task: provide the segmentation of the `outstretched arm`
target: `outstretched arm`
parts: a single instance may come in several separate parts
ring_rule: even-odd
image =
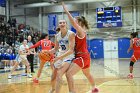
[[[30,49],[35,48],[41,45],[41,40],[34,45],[29,48]]]
[[[78,24],[79,23],[76,23],[74,19],[68,10],[65,4],[64,3],[63,1],[62,4],[64,10],[68,16],[69,19],[72,25],[76,30],[79,37],[82,38],[86,35],[85,34],[83,30]]]
[[[54,48],[55,44],[52,42],[51,43],[51,44]]]
[[[50,50],[48,51],[52,54],[53,54],[59,49],[59,45],[57,40],[57,36],[55,36],[55,41],[54,48],[53,48]]]

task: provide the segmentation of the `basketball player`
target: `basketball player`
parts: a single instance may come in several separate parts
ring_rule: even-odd
[[[133,73],[133,66],[135,62],[139,59],[140,59],[140,38],[138,38],[138,33],[136,32],[134,32],[130,34],[130,38],[131,38],[130,42],[130,46],[127,52],[128,54],[132,48],[133,50],[133,55],[132,55],[129,68],[130,72],[128,76],[128,78],[133,79],[133,77],[134,77],[132,73]]]
[[[42,33],[40,41],[39,41],[34,45],[29,48],[30,49],[31,49],[41,46],[41,48],[42,50],[40,51],[44,51],[49,50],[56,45],[51,41],[49,39],[48,34]],[[34,84],[35,83],[38,83],[39,82],[39,78],[41,74],[43,68],[46,62],[42,62],[42,60],[39,61],[41,61],[40,64],[37,75],[37,77],[33,79]],[[52,64],[51,65],[52,67]]]
[[[74,53],[72,52],[74,52],[75,40],[75,36],[74,32],[73,32],[69,30],[68,30],[66,21],[64,20],[60,20],[58,24],[58,26],[60,29],[60,30],[56,36],[55,39],[55,47],[49,52],[53,53],[57,52],[57,56],[54,59],[54,65],[55,69],[54,69],[51,81],[52,87],[52,88],[49,92],[49,93],[53,93],[55,89],[55,93],[60,93],[61,86],[62,82],[62,77],[65,73],[69,67],[74,57]],[[56,83],[56,87],[55,85]]]
[[[30,78],[32,78],[32,75],[30,73],[30,67],[29,63],[27,59],[27,55],[30,54],[30,51],[25,50],[28,48],[29,48],[27,44],[27,40],[23,40],[22,45],[20,45],[18,55],[16,57],[16,62],[11,71],[8,77],[8,79],[9,79],[13,78],[11,76],[14,71],[18,66],[20,62],[23,62],[27,67],[27,76]]]
[[[99,89],[95,87],[95,84],[93,76],[90,73],[90,55],[87,49],[86,35],[86,31],[87,31],[89,27],[88,28],[88,24],[85,18],[86,17],[81,16],[81,17],[79,16],[75,18],[75,21],[74,19],[67,9],[63,1],[62,4],[64,10],[68,16],[69,19],[72,25],[76,30],[76,34],[75,41],[76,45],[75,46],[75,58],[69,68],[66,74],[66,75],[68,82],[69,89],[69,93],[75,93],[74,86],[73,76],[78,72],[79,72],[81,69],[84,75],[85,75],[92,86],[93,87],[92,92],[93,93],[98,93],[99,91]]]

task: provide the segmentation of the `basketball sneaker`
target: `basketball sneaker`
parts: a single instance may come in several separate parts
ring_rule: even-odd
[[[33,83],[39,83],[39,80],[36,78],[34,78],[33,81]]]
[[[133,79],[134,77],[135,76],[131,73],[129,73],[127,77],[130,79]]]
[[[91,93],[99,93],[99,89],[96,87],[93,88]]]
[[[12,77],[10,73],[8,76],[8,79],[11,79]]]
[[[54,93],[55,89],[51,89],[51,91],[50,89],[48,93]]]
[[[32,78],[32,75],[31,74],[27,74],[27,75],[28,78]]]
[[[4,70],[7,71],[7,67],[4,67]]]

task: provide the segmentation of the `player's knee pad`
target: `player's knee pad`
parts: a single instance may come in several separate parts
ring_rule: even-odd
[[[131,61],[130,63],[130,67],[131,65],[133,68],[134,62]]]

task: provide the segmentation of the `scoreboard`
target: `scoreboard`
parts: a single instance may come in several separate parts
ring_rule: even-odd
[[[117,7],[110,7],[102,8],[98,8],[97,7],[96,12],[97,16],[96,14],[97,19],[96,17],[97,24],[97,28],[103,28],[118,27],[122,27],[122,14],[121,7],[119,6],[115,6]]]

